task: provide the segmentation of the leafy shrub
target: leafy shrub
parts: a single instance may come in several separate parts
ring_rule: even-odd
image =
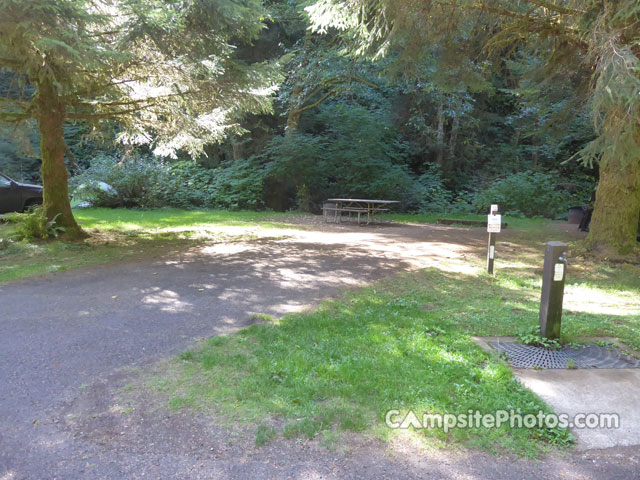
[[[117,207],[121,203],[116,190],[110,185],[104,182],[95,180],[89,180],[85,183],[83,183],[73,189],[74,196],[78,199],[82,199],[89,202],[93,205],[107,207]]]
[[[227,162],[213,171],[215,178],[213,189],[215,202],[211,206],[217,208],[244,209],[258,209],[263,207],[263,184],[265,176],[265,169],[260,158],[254,156],[244,159]]]
[[[66,230],[61,226],[56,224],[56,217],[49,221],[42,206],[37,206],[27,212],[23,213],[13,213],[5,215],[5,220],[16,225],[14,233],[15,238],[19,240],[24,240],[28,242],[57,237]]]
[[[423,212],[432,212],[436,213],[450,211],[453,200],[453,193],[446,188],[443,181],[440,167],[436,164],[429,164],[426,172],[419,177],[418,182],[423,187],[422,197],[423,199],[420,210]]]
[[[455,197],[452,201],[449,207],[448,212],[453,213],[470,213],[474,212],[473,204],[477,195],[473,192],[465,191],[460,191]]]
[[[254,157],[226,163],[215,169],[206,169],[191,161],[168,163],[150,156],[140,156],[122,161],[112,155],[104,155],[95,159],[86,171],[72,179],[72,190],[76,198],[87,200],[93,205],[108,207],[131,207],[152,208],[166,206],[185,208],[208,208],[259,209],[264,205],[262,201],[264,169],[259,160]]]
[[[150,208],[164,206],[163,199],[160,193],[160,186],[168,179],[168,168],[166,164],[150,156],[140,156],[127,159],[120,159],[113,155],[103,155],[93,160],[90,167],[82,173],[72,178],[71,185],[73,193],[79,198],[87,200],[95,206],[118,207],[137,207]],[[104,188],[103,184],[106,184],[109,188]]]
[[[490,187],[478,193],[473,204],[475,210],[481,213],[488,212],[491,204],[498,204],[502,212],[515,216],[524,216],[528,217],[541,216],[552,218],[568,208],[572,203],[579,202],[580,198],[575,194],[569,193],[561,189],[558,174],[526,171],[496,180]]]
[[[206,169],[190,161],[177,162],[169,165],[167,178],[166,182],[158,187],[158,193],[167,205],[185,208],[217,208],[240,209],[259,209],[263,207],[263,191],[264,169],[259,159],[255,157],[225,163],[216,169]]]
[[[183,208],[204,208],[209,205],[211,196],[210,187],[213,181],[213,176],[210,170],[202,168],[192,161],[181,161],[169,165],[167,172],[166,181],[157,186],[157,194],[162,198],[165,205]]]
[[[358,145],[345,141],[330,141],[322,136],[297,133],[275,138],[265,148],[264,156],[271,160],[267,165],[267,180],[278,185],[273,188],[289,189],[291,198],[286,201],[291,206],[301,206],[309,210],[317,210],[325,199],[332,197],[345,197],[395,199],[400,200],[403,208],[418,208],[421,201],[422,188],[404,165],[397,165],[382,156],[369,156],[358,149]]]

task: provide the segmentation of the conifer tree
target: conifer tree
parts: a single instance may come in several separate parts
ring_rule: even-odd
[[[233,57],[236,48],[255,39],[263,28],[263,8],[258,0],[0,0],[0,68],[15,73],[15,84],[0,97],[0,121],[17,123],[36,119],[41,139],[42,177],[44,188],[44,208],[49,219],[55,218],[70,238],[84,235],[72,214],[68,192],[63,127],[66,121],[81,120],[94,123],[117,122],[121,141],[135,144],[152,143],[159,154],[170,155],[181,148],[197,155],[206,143],[216,140],[228,129],[238,128],[236,118],[243,112],[269,112],[276,72],[267,64],[244,64]]]

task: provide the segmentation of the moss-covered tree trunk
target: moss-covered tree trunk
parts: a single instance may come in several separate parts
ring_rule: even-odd
[[[50,80],[45,80],[38,84],[38,125],[41,139],[40,145],[42,164],[41,170],[44,189],[43,204],[48,220],[56,219],[56,224],[65,228],[65,237],[72,238],[79,238],[85,235],[72,214],[68,189],[68,173],[64,160],[66,146],[63,135],[63,126],[65,118],[65,107],[58,95],[55,87]]]
[[[290,135],[297,132],[302,113],[301,106],[301,97],[303,89],[303,86],[301,82],[297,82],[294,86],[292,92],[290,105],[286,123],[285,135]]]
[[[290,135],[297,132],[302,112],[299,110],[291,110],[288,115],[286,124],[285,135]]]
[[[444,146],[445,138],[445,121],[444,106],[441,102],[438,106],[437,115],[437,123],[436,130],[437,134],[436,141],[437,152],[436,161],[446,175],[449,172],[445,172],[444,156],[445,144]]]
[[[630,252],[638,245],[637,240],[640,211],[640,150],[625,158],[611,154],[605,154],[600,165],[600,179],[596,194],[596,200],[589,233],[587,240],[591,247],[601,251],[606,254],[626,254]]]

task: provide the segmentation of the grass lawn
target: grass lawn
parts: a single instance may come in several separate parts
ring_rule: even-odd
[[[133,232],[144,234],[164,233],[180,231],[193,231],[211,226],[255,226],[259,224],[264,227],[269,226],[283,226],[273,222],[283,213],[246,211],[210,210],[187,210],[174,208],[143,210],[97,208],[74,210],[75,217],[86,230],[95,228],[101,231],[114,231],[124,233]]]
[[[364,432],[385,438],[398,434],[383,426],[387,410],[458,414],[478,410],[485,413],[503,409],[532,414],[550,409],[532,393],[521,386],[501,360],[477,347],[471,336],[515,335],[538,324],[541,254],[528,232],[515,233],[501,243],[495,277],[486,275],[482,259],[470,260],[476,268],[475,274],[459,274],[433,268],[391,278],[337,300],[325,302],[318,310],[270,320],[232,335],[205,340],[162,367],[167,368],[144,387],[165,394],[170,407],[212,410],[229,420],[256,423],[256,444],[262,444],[274,436],[318,438],[331,442],[345,430]],[[573,259],[566,288],[563,341],[578,342],[585,336],[616,336],[636,350],[640,348],[640,265],[610,264],[594,265],[585,260]],[[547,428],[525,429],[496,428],[455,429],[447,434],[438,429],[409,433],[439,445],[455,444],[534,456],[555,446],[563,447],[572,443],[567,431]]]
[[[248,234],[240,228],[238,232],[223,235],[215,231],[221,227],[248,227],[253,229],[284,228],[282,224],[274,223],[281,214],[268,212],[166,209],[146,210],[91,208],[74,210],[74,214],[79,223],[93,236],[85,242],[73,243],[55,241],[34,243],[14,242],[0,244],[0,283],[35,275],[58,272],[73,268],[143,255],[178,247],[185,239],[237,237]],[[10,225],[0,224],[0,239],[10,239],[13,229]]]

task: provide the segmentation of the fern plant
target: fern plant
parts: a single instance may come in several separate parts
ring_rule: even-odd
[[[24,213],[16,213],[8,214],[5,218],[7,221],[16,225],[14,236],[17,240],[23,240],[29,242],[54,238],[58,238],[61,234],[65,232],[65,228],[57,223],[58,215],[49,221],[42,206],[38,206]]]

